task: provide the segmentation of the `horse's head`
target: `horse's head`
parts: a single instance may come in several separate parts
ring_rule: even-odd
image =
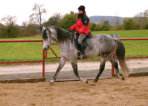
[[[42,30],[43,46],[43,49],[46,50],[48,50],[50,46],[53,42],[55,39],[56,41],[55,31],[54,30],[49,28],[50,27],[47,28],[43,27]]]

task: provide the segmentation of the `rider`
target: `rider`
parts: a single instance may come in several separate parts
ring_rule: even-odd
[[[89,27],[90,21],[86,14],[85,10],[85,6],[81,5],[82,6],[79,6],[78,10],[79,14],[78,12],[78,17],[76,22],[72,27],[71,25],[70,30],[76,30],[77,33],[79,37],[78,40],[78,48],[82,55],[82,58],[84,58],[84,50],[82,42],[85,38],[85,37],[89,35]],[[78,56],[80,56],[80,53],[78,53]]]

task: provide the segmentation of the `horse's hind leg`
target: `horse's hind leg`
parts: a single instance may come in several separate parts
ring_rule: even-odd
[[[122,79],[123,81],[124,79],[124,77],[122,76],[120,76],[118,65],[117,61],[114,60],[112,56],[110,59],[110,61],[114,67],[118,78]]]
[[[100,65],[99,73],[97,75],[95,79],[91,85],[93,85],[93,87],[98,80],[105,67],[105,62],[107,61],[103,58],[101,58]]]
[[[58,74],[65,64],[66,63],[66,59],[65,58],[61,58],[60,62],[55,74],[54,75],[52,80],[50,80],[50,83],[53,84],[56,79],[56,78]]]
[[[87,83],[89,82],[85,79],[80,77],[78,73],[78,71],[77,62],[71,62],[71,63],[74,73],[78,78],[80,80],[86,83]]]

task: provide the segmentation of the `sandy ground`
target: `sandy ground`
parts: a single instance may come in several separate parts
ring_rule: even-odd
[[[8,66],[0,66],[0,74],[9,74],[24,73],[34,73],[41,72],[42,70],[42,64],[34,64],[36,65],[30,64],[32,65],[24,65]],[[139,68],[143,68],[148,67],[148,59],[133,59],[135,60],[129,59],[131,60],[126,60],[126,62],[128,66],[131,70],[134,69]],[[87,71],[88,70],[95,70],[99,68],[99,64],[101,63],[97,62],[78,62],[78,66],[79,70]],[[55,72],[57,68],[59,63],[47,63],[45,68],[46,72]],[[72,69],[71,65],[68,61],[64,67],[63,67],[62,71],[71,71]],[[110,62],[107,62],[105,68],[106,69],[111,69],[111,65]]]
[[[91,86],[79,81],[74,82],[57,82],[53,85],[49,85],[48,82],[28,83],[0,83],[0,106],[65,106],[116,106],[147,106],[148,104],[148,76],[144,76],[146,77],[131,77],[124,81],[121,80],[116,78],[110,79],[102,79],[95,85],[97,86]],[[91,82],[90,80],[89,83]]]

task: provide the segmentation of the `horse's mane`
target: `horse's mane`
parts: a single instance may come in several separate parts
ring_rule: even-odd
[[[64,42],[68,40],[69,40],[73,41],[74,35],[74,34],[60,27],[56,26],[52,26],[52,28],[56,30],[57,34],[57,38],[58,42],[61,42],[59,43]]]

